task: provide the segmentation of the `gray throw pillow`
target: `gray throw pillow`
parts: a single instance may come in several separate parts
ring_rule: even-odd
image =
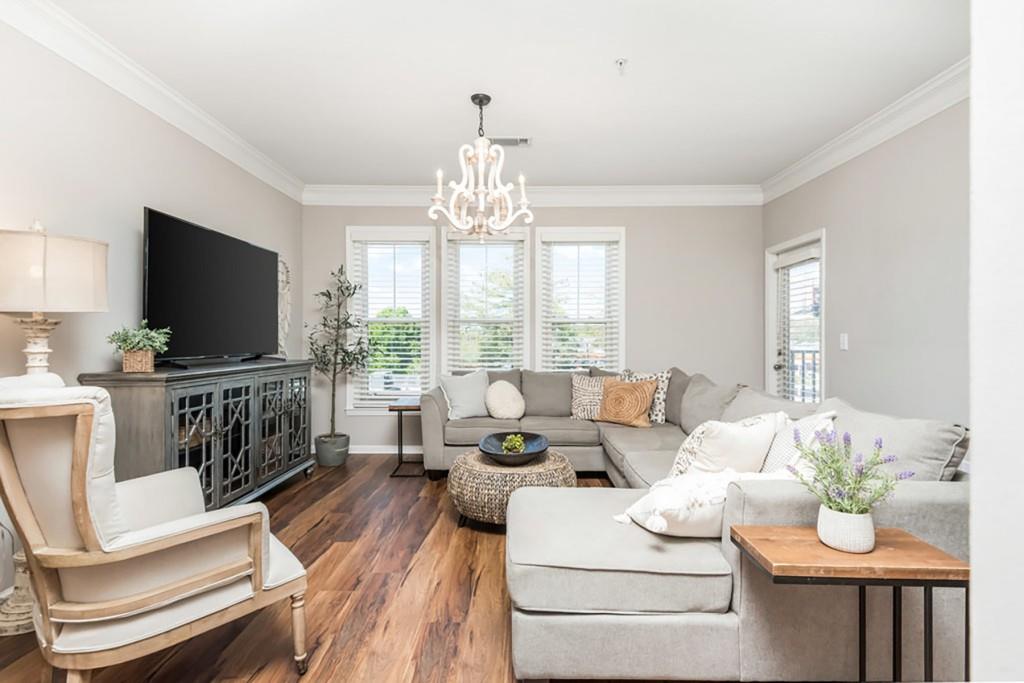
[[[682,398],[690,381],[691,377],[677,367],[673,367],[670,371],[671,373],[665,401],[666,405],[665,410],[666,421],[678,425],[681,423],[682,406]]]
[[[448,416],[449,420],[477,417],[485,417],[489,415],[486,404],[486,393],[490,383],[488,373],[482,369],[469,374],[458,376],[451,375],[439,377],[440,386],[449,405]]]
[[[783,412],[794,421],[815,413],[820,405],[816,403],[808,403],[792,401],[744,386],[738,392],[736,396],[723,413],[721,420],[725,422],[734,422],[765,413]]]
[[[859,410],[837,398],[830,398],[820,405],[819,412],[836,411],[834,422],[836,433],[850,432],[854,452],[862,452],[866,456],[872,452],[875,438],[881,438],[883,442],[883,455],[896,455],[896,461],[883,467],[894,473],[906,470],[915,471],[915,481],[952,481],[969,447],[969,431],[966,427],[928,419],[901,418]]]
[[[571,380],[571,373],[563,372],[537,372],[529,370],[522,370],[522,391],[526,406],[525,416],[536,416],[567,417],[571,416],[572,389]]]
[[[736,395],[739,389],[739,385],[717,385],[701,373],[691,377],[682,399],[681,406],[681,414],[679,426],[688,434],[705,422],[711,420],[720,420],[726,408]]]

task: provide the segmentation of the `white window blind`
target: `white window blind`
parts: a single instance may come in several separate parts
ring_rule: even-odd
[[[431,246],[429,238],[414,240],[390,240],[370,237],[370,230],[387,236],[387,228],[370,228],[355,234],[366,239],[350,239],[349,267],[351,279],[363,286],[354,299],[354,313],[365,321],[370,354],[367,370],[351,377],[349,407],[359,409],[381,409],[398,397],[418,395],[430,389],[432,378],[432,327]]]
[[[624,349],[623,319],[624,283],[621,236],[617,231],[588,233],[582,230],[561,232],[540,230],[538,234],[540,265],[538,272],[538,287],[540,303],[538,336],[539,364],[541,370],[565,371],[592,366],[611,370],[623,367]]]
[[[449,373],[485,368],[510,368],[523,366],[525,362],[526,289],[523,240],[489,240],[485,242],[449,236],[446,246],[445,301],[445,368]]]
[[[775,365],[777,394],[790,400],[805,402],[820,402],[822,393],[821,260],[820,245],[815,244],[779,255],[776,265],[778,287],[777,358]]]

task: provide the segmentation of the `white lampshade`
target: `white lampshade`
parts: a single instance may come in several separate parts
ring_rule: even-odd
[[[0,229],[0,312],[96,312],[107,311],[107,243],[77,237],[57,236],[33,230],[12,230]]]

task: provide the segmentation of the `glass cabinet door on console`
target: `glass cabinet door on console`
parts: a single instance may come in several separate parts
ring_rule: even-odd
[[[205,502],[208,509],[219,506],[219,493],[220,475],[216,468],[218,443],[217,432],[219,421],[219,407],[218,384],[206,384],[172,389],[170,393],[170,408],[168,418],[170,422],[169,435],[173,441],[172,460],[168,465],[172,468],[193,467],[198,471]]]
[[[289,410],[289,436],[287,446],[287,464],[291,465],[310,459],[309,426],[309,377],[308,373],[290,375],[288,380],[289,392],[288,406]]]
[[[290,412],[288,408],[290,397],[289,379],[284,374],[259,380],[258,387],[258,399],[260,411],[257,451],[257,483],[261,484],[272,479],[284,470],[286,461],[288,428],[290,419]]]
[[[220,383],[220,405],[218,431],[221,465],[220,504],[225,504],[252,490],[255,486],[256,472],[254,382],[250,378]]]

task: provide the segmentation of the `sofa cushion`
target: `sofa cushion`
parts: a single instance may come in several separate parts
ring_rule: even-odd
[[[726,407],[720,419],[725,422],[735,422],[752,416],[780,411],[786,413],[789,418],[795,421],[812,414],[818,409],[819,404],[792,401],[747,387],[741,387],[735,397]]]
[[[475,417],[452,420],[448,420],[444,428],[445,443],[449,445],[477,445],[481,439],[489,434],[497,432],[520,431],[520,420],[490,418],[492,417]]]
[[[520,421],[520,427],[523,431],[540,433],[546,436],[552,446],[565,446],[570,445],[595,446],[600,444],[600,430],[594,422],[563,417],[525,416]]]
[[[666,421],[677,425],[681,423],[682,399],[690,380],[690,376],[677,367],[670,368],[670,377],[665,402],[666,405],[665,412]]]
[[[717,385],[704,375],[698,374],[692,376],[682,399],[680,425],[687,434],[691,432],[699,425],[710,420],[721,420],[726,408],[736,395],[739,389],[739,385]]]
[[[622,472],[631,488],[648,488],[658,481],[668,477],[677,453],[675,450],[653,450],[649,451],[630,451],[624,455]]]
[[[614,377],[618,378],[622,374],[618,371],[611,371],[596,367],[592,366],[589,369],[589,377]]]
[[[571,416],[571,400],[572,396],[571,381],[571,374],[564,372],[537,372],[529,370],[522,370],[522,391],[526,404],[526,415],[535,416],[566,417]]]
[[[517,369],[509,370],[488,370],[487,373],[489,381],[492,384],[498,381],[505,381],[510,383],[518,390],[522,391],[521,376],[521,370]]]
[[[508,504],[506,550],[506,576],[512,603],[519,610],[570,613],[725,613],[729,608],[732,584],[731,569],[720,550],[721,540],[659,537],[636,525],[621,525],[612,518],[644,495],[645,491],[598,488],[557,489],[545,488],[522,488],[513,493]]]
[[[894,463],[882,466],[894,473],[905,470],[913,470],[917,481],[948,481],[952,480],[969,447],[969,430],[965,427],[935,420],[901,418],[859,410],[839,399],[831,398],[822,403],[818,412],[836,411],[834,425],[838,433],[848,432],[852,435],[854,451],[869,454],[873,448],[873,441],[877,436],[883,439],[883,455],[895,455],[897,459]]]
[[[674,455],[685,439],[685,434],[678,426],[670,424],[653,425],[649,428],[635,428],[607,423],[598,423],[601,433],[601,438],[607,455],[620,470],[624,471],[623,459],[626,454],[633,451],[645,451],[670,450]]]

